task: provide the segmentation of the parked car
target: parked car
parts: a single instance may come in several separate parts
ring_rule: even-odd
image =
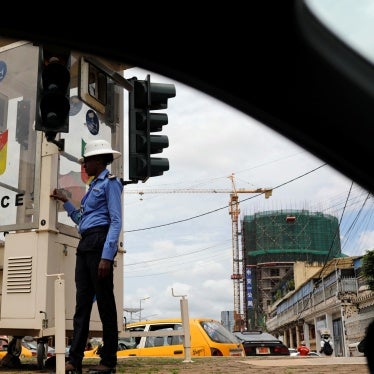
[[[32,352],[32,351],[22,345],[21,352],[19,356],[20,359],[35,357],[34,356]],[[0,359],[1,359],[7,354],[8,350],[8,346],[3,346],[3,348],[4,349],[0,350]]]
[[[274,336],[266,332],[258,331],[245,331],[241,332],[234,332],[234,334],[243,344],[246,356],[290,356],[290,352],[287,346],[281,341]]]
[[[190,343],[192,357],[201,356],[236,356],[245,357],[244,347],[236,336],[228,330],[219,322],[215,320],[204,318],[191,318],[189,322],[191,340]],[[125,348],[117,352],[117,357],[140,356],[159,356],[184,357],[183,335],[172,335],[168,336],[149,336],[122,338],[120,340],[122,346],[128,345],[129,349]],[[160,320],[146,321],[127,324],[126,330],[135,332],[138,331],[146,332],[157,331],[173,331],[182,329],[182,323],[181,319],[164,319]],[[100,346],[95,349],[84,353],[84,357],[99,357]]]
[[[1,336],[0,337],[0,350],[6,350],[8,346],[8,337],[4,335],[3,335]]]
[[[31,351],[33,357],[37,357],[38,355],[38,343],[34,340],[32,341],[22,340],[22,344],[23,346]],[[48,346],[47,355],[47,357],[51,357],[55,355],[55,349],[52,347]]]

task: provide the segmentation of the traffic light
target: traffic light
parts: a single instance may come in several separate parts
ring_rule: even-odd
[[[47,141],[54,142],[56,136],[58,132],[69,133],[70,90],[70,51],[50,46],[41,46],[39,50],[39,60],[38,77],[36,107],[35,129],[41,131],[45,132]]]
[[[165,158],[151,157],[151,155],[163,152],[163,149],[169,146],[168,136],[162,135],[153,135],[152,133],[162,131],[163,126],[168,123],[168,115],[165,113],[158,113],[152,111],[167,109],[168,99],[177,95],[174,84],[150,83],[150,75],[147,75],[147,80],[140,80],[133,78],[129,80],[133,85],[133,90],[129,92],[129,179],[134,182],[138,182],[140,180],[144,182],[150,177],[159,176],[169,169],[169,160]]]

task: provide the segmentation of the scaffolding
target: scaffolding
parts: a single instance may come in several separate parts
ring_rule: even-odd
[[[251,298],[253,302],[247,310],[246,317],[251,329],[263,326],[267,308],[273,301],[275,291],[283,279],[293,271],[293,263],[297,261],[322,264],[333,258],[342,257],[339,230],[339,223],[336,217],[318,212],[312,212],[305,210],[281,210],[261,212],[246,216],[242,219],[242,246],[245,260],[251,278],[246,280],[251,286]]]
[[[341,247],[339,231],[339,223],[336,217],[318,212],[312,212],[304,210],[282,210],[278,211],[261,212],[256,214],[244,217],[242,224],[243,243],[248,260],[248,264],[254,264],[267,262],[282,261],[305,261],[309,262],[320,261],[324,262],[332,258],[341,257]]]

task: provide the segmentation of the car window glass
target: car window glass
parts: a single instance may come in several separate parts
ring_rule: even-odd
[[[133,327],[128,330],[132,331],[143,331],[145,330],[145,326],[136,326],[138,327]]]
[[[119,339],[118,346],[118,350],[120,350],[136,348],[140,341],[140,337],[130,337],[128,338],[123,338]]]
[[[154,347],[154,341],[155,337],[151,336],[149,336],[148,338],[147,336],[144,347],[147,348]]]
[[[172,336],[158,336],[154,337],[149,337],[149,338],[153,338],[153,346],[157,347],[164,346],[168,346],[172,344]],[[159,331],[172,331],[173,329],[172,327],[169,327],[165,328],[159,329]],[[146,339],[148,340],[148,338]]]
[[[171,345],[180,344],[178,339],[172,339],[174,338],[178,338],[180,337],[166,336],[150,336],[146,338],[145,347],[154,347],[167,346]],[[177,329],[175,324],[163,324],[161,325],[151,325],[149,329],[149,331],[172,331]]]
[[[338,37],[353,48],[368,60],[374,63],[374,50],[372,41],[374,32],[374,4],[372,0],[342,0],[338,1],[334,0],[305,0],[306,4],[319,19],[323,23]]]
[[[138,326],[127,329],[130,331],[143,331],[145,330],[145,326],[144,325],[140,325],[142,326]],[[141,340],[141,337],[135,337],[135,346],[136,348],[139,344]]]
[[[183,343],[183,336],[181,335],[177,336],[172,336],[172,345],[184,344]],[[177,324],[174,326],[174,330],[182,330],[182,326],[181,324]]]
[[[225,328],[224,329],[223,325],[217,322],[211,321],[202,321],[201,325],[211,340],[216,341],[214,342],[226,343],[239,342],[239,341],[236,336],[235,336],[229,331]]]

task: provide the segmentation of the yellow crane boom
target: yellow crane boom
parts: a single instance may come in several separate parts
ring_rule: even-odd
[[[127,193],[143,195],[149,193],[149,194],[160,193],[232,193],[235,191],[228,189],[143,189],[139,190],[129,189],[125,189],[124,191],[125,195]],[[253,190],[241,189],[237,189],[234,193],[261,193],[265,194],[265,198],[271,197],[272,193],[272,189],[262,188],[258,188]]]

